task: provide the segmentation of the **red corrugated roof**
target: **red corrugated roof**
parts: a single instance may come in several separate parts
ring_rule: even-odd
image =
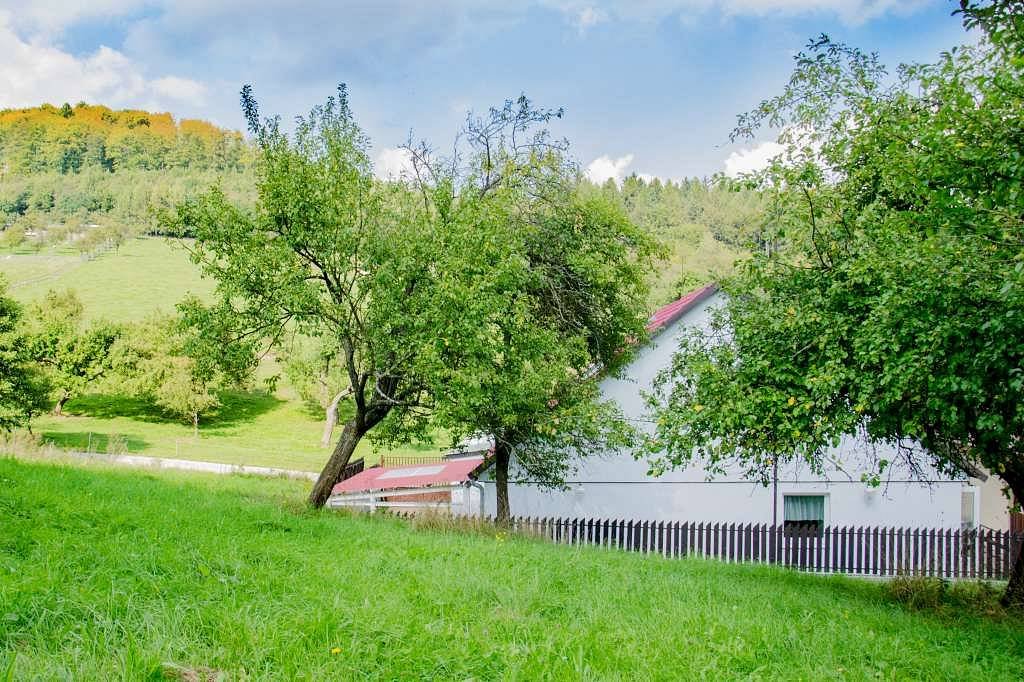
[[[690,292],[679,299],[660,308],[651,316],[646,327],[647,331],[652,334],[669,325],[717,290],[717,284],[713,283]]]
[[[435,485],[448,485],[469,480],[470,474],[482,464],[484,457],[469,457],[449,460],[431,464],[422,464],[410,466],[382,467],[374,467],[336,484],[332,490],[332,494],[408,488],[417,488]]]

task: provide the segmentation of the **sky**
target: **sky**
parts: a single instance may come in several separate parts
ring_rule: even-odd
[[[934,60],[941,51],[968,40],[949,0],[547,0],[489,2],[485,0],[383,0],[359,2],[336,0],[268,4],[233,0],[0,0],[0,108],[82,102],[164,111],[240,130],[244,125],[237,98],[241,85],[251,83],[264,113],[278,114],[286,121],[306,112],[346,82],[356,119],[371,137],[377,173],[398,174],[406,161],[398,147],[411,136],[440,148],[450,146],[468,111],[480,112],[525,93],[537,106],[566,109],[551,132],[570,141],[573,156],[596,182],[633,173],[675,179],[752,169],[770,155],[772,135],[731,145],[727,139],[737,114],[780,92],[792,69],[794,55],[818,33],[879,54],[886,64]]]

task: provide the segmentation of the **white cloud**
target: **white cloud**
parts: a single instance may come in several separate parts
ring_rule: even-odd
[[[588,5],[578,10],[576,13],[574,22],[580,34],[584,33],[590,28],[597,24],[608,20],[608,14],[602,9]]]
[[[0,54],[5,55],[0,62],[0,107],[25,107],[47,102],[56,104],[81,100],[116,106],[143,106],[154,109],[168,108],[166,104],[191,100],[205,92],[204,85],[192,80],[171,76],[150,80],[144,74],[140,66],[118,51],[102,45],[90,55],[77,57],[54,46],[41,39],[23,40],[9,26],[4,15],[0,15]]]
[[[726,176],[736,177],[744,173],[749,173],[764,169],[772,159],[782,153],[786,149],[781,145],[775,142],[762,142],[751,148],[745,148],[732,152],[724,161]]]
[[[609,179],[613,179],[617,184],[621,183],[626,175],[626,171],[632,163],[634,158],[634,154],[627,154],[623,156],[613,159],[607,155],[600,156],[592,161],[585,170],[586,177],[595,184],[603,184]]]
[[[36,35],[56,35],[67,27],[84,20],[109,18],[123,16],[139,9],[143,4],[138,0],[32,0],[28,2],[21,0],[0,0],[0,24],[4,23],[5,15],[9,20],[10,25],[21,31],[27,31]]]
[[[857,25],[888,14],[907,15],[925,6],[930,0],[642,0],[607,0],[584,5],[578,0],[539,0],[542,4],[560,9],[581,32],[585,31],[584,13],[590,10],[597,21],[617,19],[630,21],[655,22],[670,16],[689,24],[695,24],[695,15],[717,13],[727,17],[744,16],[830,14],[837,16],[844,24]]]
[[[411,178],[414,172],[411,152],[406,149],[398,147],[382,149],[377,155],[374,161],[374,172],[377,177],[383,180],[398,180]]]
[[[207,89],[205,85],[194,80],[172,76],[166,76],[153,81],[151,85],[154,92],[165,97],[184,102],[188,101],[199,104],[204,101]]]
[[[771,13],[778,13],[792,15],[803,15],[815,13],[830,13],[836,15],[844,23],[850,25],[859,25],[871,20],[888,14],[903,15],[910,14],[926,5],[929,0],[719,0],[717,3],[726,15],[749,15],[762,16]]]

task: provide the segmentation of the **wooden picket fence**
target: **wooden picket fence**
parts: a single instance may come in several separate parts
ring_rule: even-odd
[[[1008,579],[1014,560],[1024,545],[1024,534],[985,528],[968,530],[864,527],[788,528],[766,524],[667,522],[574,518],[546,518],[514,517],[508,527],[513,532],[539,537],[561,544],[600,546],[669,557],[700,556],[733,562],[774,564],[816,573],[840,573],[873,576],[913,575],[957,579]]]
[[[381,456],[380,462],[380,466],[385,467],[408,466],[416,466],[436,464],[446,461],[444,457],[439,455],[437,456],[426,455],[422,456],[397,456],[386,454]]]

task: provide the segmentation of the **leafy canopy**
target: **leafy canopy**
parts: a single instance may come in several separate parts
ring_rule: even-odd
[[[6,295],[6,282],[0,277],[0,429],[7,431],[17,427],[26,426],[31,418],[45,409],[47,405],[48,384],[32,358],[31,343],[22,326],[23,314],[18,304]]]
[[[890,76],[876,57],[820,37],[798,56],[795,71],[783,93],[739,118],[735,136],[747,136],[765,125],[780,127],[786,150],[768,170],[749,179],[768,194],[772,252],[754,255],[723,286],[729,297],[710,334],[687,337],[652,399],[659,415],[654,468],[680,466],[698,457],[717,467],[736,461],[762,477],[775,459],[798,456],[819,467],[824,451],[842,435],[862,428],[874,440],[900,443],[911,465],[925,461],[915,444],[924,445],[931,460],[945,470],[974,473],[978,464],[1000,474],[1022,499],[1024,489],[1024,301],[1024,29],[1020,2],[963,3],[966,27],[982,29],[979,43],[944,52],[934,64],[902,66]]]

